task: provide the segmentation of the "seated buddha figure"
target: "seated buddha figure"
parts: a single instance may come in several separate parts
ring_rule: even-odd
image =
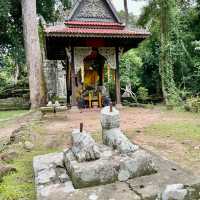
[[[84,59],[84,84],[85,88],[89,87],[93,88],[93,89],[102,84],[102,72],[105,61],[105,58],[98,53],[98,49],[93,48],[91,54]]]
[[[98,72],[91,67],[88,68],[90,69],[85,69],[84,78],[84,87],[87,88],[93,88],[93,89],[98,85],[99,77]]]

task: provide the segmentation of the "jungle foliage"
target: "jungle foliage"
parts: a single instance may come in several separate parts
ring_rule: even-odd
[[[167,104],[179,104],[189,96],[198,96],[200,89],[200,41],[199,43],[200,35],[200,1],[178,0],[149,0],[148,5],[144,8],[142,13],[138,20],[137,25],[149,28],[151,34],[149,38],[142,43],[137,50],[137,54],[142,60],[142,64],[137,73],[140,81],[140,85],[148,89],[150,95],[163,96]]]
[[[11,0],[3,1],[5,0],[0,0],[0,53],[0,98],[8,97],[6,95],[7,91],[11,92],[13,90],[22,91],[22,94],[28,87],[28,70],[25,64],[25,57],[23,32],[22,21],[22,17],[21,0]],[[51,23],[59,21],[62,17],[60,16],[67,11],[71,5],[69,0],[37,0],[37,10],[38,16],[42,17],[46,23]]]

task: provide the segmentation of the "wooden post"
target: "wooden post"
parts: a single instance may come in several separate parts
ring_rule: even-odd
[[[90,91],[89,93],[89,107],[91,110],[92,106],[92,95]]]
[[[70,97],[72,96],[72,72],[71,68],[73,60],[72,62],[72,56],[71,47],[66,47],[66,52],[67,60],[66,58],[67,64],[66,73],[66,77],[67,93],[67,104],[70,105],[71,105],[71,101]]]
[[[110,106],[110,112],[113,112],[113,106],[111,101]]]
[[[80,133],[84,132],[83,131],[83,123],[80,123]]]
[[[116,47],[116,65],[115,78],[115,82],[116,98],[116,103],[117,105],[121,105],[121,100],[120,85],[120,77],[119,62],[119,47]]]
[[[68,79],[67,81],[68,77],[69,65],[69,60],[67,56],[66,55],[65,65],[66,63],[65,69],[66,77],[65,75],[66,89],[66,93],[67,105],[69,102],[68,88],[69,86],[68,85]]]
[[[68,59],[66,56],[65,65],[65,75],[66,73],[65,77],[66,89],[66,103],[68,103],[68,93],[67,95],[68,91],[68,80],[67,82],[68,76],[68,65],[69,67],[68,63]]]
[[[71,105],[72,107],[76,107],[77,106],[76,95],[76,86],[75,73],[74,58],[74,47],[71,47],[71,74],[72,84],[71,82],[72,88],[72,92],[71,101]]]

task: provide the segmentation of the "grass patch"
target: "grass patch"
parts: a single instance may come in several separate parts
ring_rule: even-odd
[[[29,112],[30,111],[24,110],[18,110],[14,111],[0,111],[0,121],[8,120],[13,119],[17,117],[21,116]]]
[[[146,136],[151,136],[151,138],[157,138],[156,142],[152,141],[151,145],[155,147],[158,151],[161,150],[161,151],[165,150],[165,156],[167,155],[168,158],[173,160],[183,167],[189,169],[193,172],[200,173],[199,168],[200,162],[199,157],[200,159],[200,152],[194,148],[196,145],[200,144],[200,125],[197,121],[193,120],[195,121],[173,122],[157,123],[145,128],[144,132]],[[174,141],[171,146],[169,141]]]
[[[35,186],[34,179],[34,175],[32,165],[33,158],[34,156],[48,153],[51,153],[56,151],[55,149],[47,150],[42,149],[38,149],[31,152],[24,152],[17,160],[13,161],[12,165],[17,169],[17,173],[12,173],[4,177],[1,183],[0,184],[0,200],[35,200],[36,198]]]
[[[168,123],[166,122],[164,123],[157,123],[150,126],[145,129],[145,134],[150,135],[152,135],[164,137],[171,137],[179,141],[186,140],[200,141],[200,124],[196,123],[186,122],[177,122],[171,123],[173,122]]]

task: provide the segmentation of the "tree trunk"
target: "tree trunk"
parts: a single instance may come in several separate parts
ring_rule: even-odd
[[[125,22],[126,26],[128,26],[129,16],[128,7],[127,0],[124,0],[124,4],[125,18]]]
[[[26,61],[29,73],[29,83],[30,93],[31,109],[35,109],[38,108],[45,103],[46,99],[46,95],[44,77],[43,72],[42,61],[42,57],[39,40],[38,28],[37,24],[36,5],[36,0],[21,0],[22,9],[23,27],[24,39],[24,43],[26,54]]]
[[[171,52],[172,44],[173,36],[172,38],[173,33],[172,31],[174,24],[175,17],[171,14],[174,14],[176,10],[175,5],[175,0],[160,0],[160,42],[161,46],[160,59],[160,72],[162,84],[162,90],[164,99],[166,104],[177,104],[180,100],[179,96],[174,79],[173,62],[173,58],[170,52]]]
[[[14,84],[16,85],[18,81],[19,75],[20,73],[19,66],[15,61],[15,66],[14,79]]]
[[[167,86],[165,82],[165,78],[166,74],[165,72],[165,68],[167,68],[168,56],[167,58],[168,53],[166,49],[167,44],[169,39],[168,38],[168,26],[166,9],[163,5],[163,3],[161,0],[160,7],[161,5],[160,22],[160,40],[161,44],[160,61],[160,71],[162,86],[162,90],[164,99],[166,104],[169,102],[167,102],[168,100],[166,88]]]

